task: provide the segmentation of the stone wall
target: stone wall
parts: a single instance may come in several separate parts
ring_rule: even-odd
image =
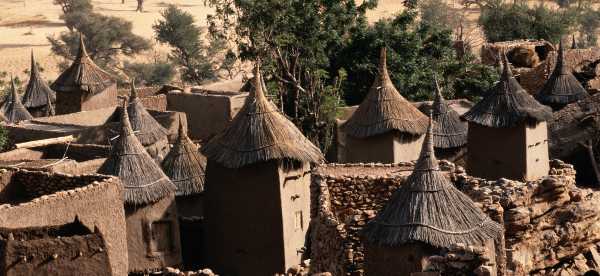
[[[494,220],[504,225],[506,230],[505,235],[508,275],[522,275],[553,269],[566,263],[570,263],[580,254],[600,241],[600,207],[597,203],[600,199],[600,194],[590,189],[580,188],[575,185],[575,171],[572,166],[561,161],[555,160],[550,162],[551,168],[549,177],[526,183],[502,179],[495,181],[489,181],[468,176],[460,168],[451,176],[456,179],[456,184],[464,192],[481,205],[482,209]]]
[[[123,188],[118,178],[105,176],[95,175],[80,176],[76,177],[63,174],[53,174],[20,170],[10,170],[0,169],[0,228],[15,228],[42,227],[70,223],[77,217],[88,229],[98,229],[105,239],[112,273],[116,275],[127,275],[127,246],[125,220],[122,198]]]

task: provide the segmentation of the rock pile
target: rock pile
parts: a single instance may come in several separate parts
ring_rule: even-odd
[[[504,225],[506,230],[505,235],[508,274],[522,275],[553,268],[564,263],[571,263],[582,252],[600,241],[600,207],[596,203],[600,198],[600,193],[587,189],[580,188],[575,186],[575,171],[572,166],[561,161],[553,159],[549,176],[540,180],[526,183],[504,179],[489,181],[468,176],[463,173],[458,173],[454,175],[458,187],[481,205],[482,209],[488,213],[491,218]]]
[[[428,258],[429,262],[427,271],[435,271],[439,272],[443,275],[470,275],[485,276],[492,275],[494,268],[485,264],[491,261],[485,257],[485,248],[481,247],[466,246],[462,244],[451,245],[448,250],[439,255],[432,256]]]

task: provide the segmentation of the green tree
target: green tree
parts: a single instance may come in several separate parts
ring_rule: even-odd
[[[152,86],[168,84],[173,78],[176,73],[172,64],[168,62],[160,61],[156,61],[151,63],[146,63],[132,62],[134,63],[125,62],[124,66],[124,70],[128,76],[133,77],[136,85],[141,85]]]
[[[73,0],[78,2],[80,5],[74,5],[62,16],[69,31],[63,32],[57,37],[53,36],[46,37],[50,42],[53,53],[62,57],[68,60],[74,59],[79,48],[79,35],[83,34],[88,53],[95,62],[106,69],[110,69],[119,62],[119,55],[132,56],[150,48],[150,42],[142,37],[132,33],[132,23],[118,17],[108,16],[93,12],[93,8],[88,0]],[[82,7],[77,10],[76,7]],[[87,2],[89,5],[83,4]]]
[[[209,55],[215,52],[214,44],[206,46],[200,41],[201,33],[201,29],[195,25],[195,21],[193,16],[187,12],[180,9],[173,5],[171,5],[161,13],[163,17],[152,27],[155,31],[156,39],[160,42],[169,44],[173,48],[169,58],[182,68],[182,79],[185,81],[201,84],[209,80],[214,80],[216,76],[212,61]]]
[[[209,32],[212,36],[234,42],[242,60],[260,60],[270,91],[282,109],[309,139],[326,151],[332,141],[336,107],[340,104],[339,98],[341,81],[345,75],[336,70],[331,70],[331,57],[335,56],[344,45],[351,30],[360,25],[366,25],[365,11],[378,3],[374,0],[363,1],[359,4],[352,0],[205,0],[215,10],[215,14],[208,17]]]

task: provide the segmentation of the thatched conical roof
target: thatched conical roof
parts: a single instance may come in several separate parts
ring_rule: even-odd
[[[504,128],[513,127],[524,121],[534,121],[538,122],[552,119],[552,110],[548,107],[541,104],[525,91],[514,77],[505,54],[502,58],[503,63],[500,81],[496,83],[483,99],[463,115],[463,119],[484,126],[498,128]]]
[[[343,128],[347,135],[358,138],[364,138],[386,133],[393,131],[397,131],[413,135],[420,135],[426,132],[427,124],[427,117],[402,96],[394,86],[387,71],[386,58],[386,48],[382,47],[380,55],[380,61],[378,74],[366,97],[354,113],[343,126]]]
[[[23,98],[23,105],[27,108],[34,108],[43,107],[48,105],[52,105],[56,98],[55,92],[51,90],[46,81],[42,77],[39,71],[38,65],[35,61],[33,51],[31,53],[31,60],[30,77]]]
[[[32,115],[28,111],[22,103],[18,95],[13,78],[11,78],[11,96],[6,99],[5,106],[3,112],[4,117],[7,122],[12,123],[16,123],[23,120],[28,120],[33,119]]]
[[[67,92],[84,91],[89,95],[93,95],[101,92],[114,83],[114,78],[109,74],[96,65],[88,55],[83,41],[83,37],[81,35],[80,40],[79,51],[71,66],[59,76],[51,86],[52,89],[58,92]]]
[[[579,100],[588,96],[587,92],[578,80],[573,76],[568,67],[564,62],[564,51],[562,41],[560,41],[557,59],[555,67],[545,84],[535,97],[543,104],[551,106],[556,108]]]
[[[129,119],[127,109],[123,108],[121,119],[121,127],[120,134],[113,145],[109,156],[98,172],[102,174],[114,175],[119,177],[124,186],[124,200],[126,204],[133,205],[143,205],[156,202],[168,195],[175,193],[175,186],[171,181],[164,173],[161,168],[146,151],[134,134]]]
[[[424,141],[421,153],[413,172],[393,195],[386,205],[371,222],[369,222],[364,231],[366,242],[372,245],[386,247],[394,247],[413,242],[421,242],[436,247],[445,247],[458,243],[462,243],[470,245],[479,244],[491,239],[495,239],[503,235],[503,227],[490,219],[483,211],[479,209],[469,197],[458,190],[453,185],[440,170],[433,148],[432,121],[429,128]]]
[[[52,103],[52,101],[50,97],[50,94],[47,94],[47,100],[49,104],[46,107],[45,112],[46,110],[45,116],[47,117],[56,115],[54,107]]]
[[[131,81],[131,94],[127,108],[130,115],[129,118],[133,129],[140,142],[145,146],[151,145],[159,141],[168,141],[168,131],[150,115],[137,96],[137,92],[134,85],[134,81]]]
[[[191,141],[187,135],[187,130],[183,125],[182,120],[180,120],[179,131],[179,137],[163,161],[162,166],[165,173],[176,186],[176,196],[184,196],[202,193],[204,190],[205,177],[206,159],[199,151],[198,147]]]
[[[468,124],[460,119],[460,115],[456,111],[449,107],[442,95],[437,79],[435,79],[436,92],[432,108],[432,116],[435,123],[433,127],[433,131],[434,147],[443,149],[464,146],[467,142]]]
[[[306,138],[291,121],[281,114],[275,105],[268,100],[264,94],[263,87],[259,84],[261,79],[258,64],[255,70],[254,86],[245,104],[226,130],[213,138],[202,148],[207,159],[215,161],[229,168],[240,168],[251,164],[273,160],[287,159],[315,163],[321,163],[324,159],[319,149]]]

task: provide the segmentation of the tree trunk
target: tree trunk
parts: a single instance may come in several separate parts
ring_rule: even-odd
[[[137,7],[136,12],[143,12],[143,6],[144,0],[137,0]]]

